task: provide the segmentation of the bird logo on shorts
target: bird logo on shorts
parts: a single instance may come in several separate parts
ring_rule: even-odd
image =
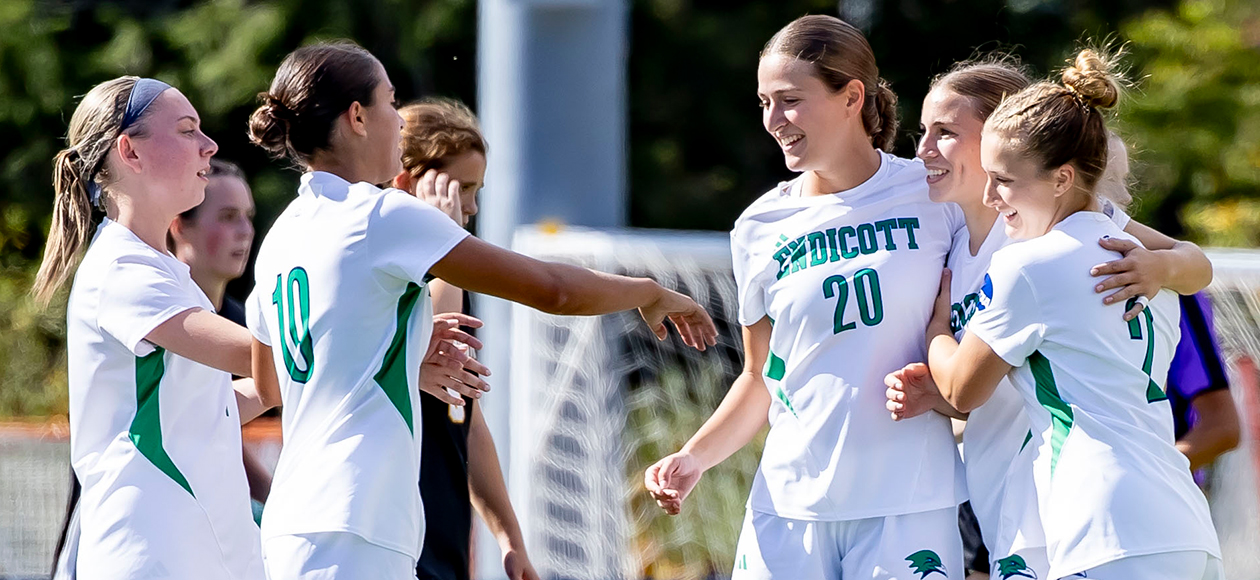
[[[928,550],[921,550],[912,554],[905,558],[910,564],[910,568],[912,572],[920,574],[920,580],[927,578],[931,573],[938,573],[947,578],[948,575],[939,556],[934,551]]]
[[[1029,578],[1034,580],[1038,578],[1035,571],[1028,567],[1026,562],[1020,555],[1011,555],[1009,557],[997,560],[998,572],[1001,576],[1001,580],[1007,580],[1011,578],[1020,577]]]

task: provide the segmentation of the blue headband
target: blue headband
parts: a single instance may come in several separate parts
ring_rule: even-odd
[[[171,87],[169,84],[152,78],[140,78],[134,84],[129,95],[127,104],[119,130],[119,134],[121,134],[136,123],[143,114],[159,95]],[[87,188],[91,203],[96,207],[99,203],[101,188],[95,181],[95,173],[88,180]]]

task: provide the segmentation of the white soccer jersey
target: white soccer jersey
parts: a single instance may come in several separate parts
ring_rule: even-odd
[[[256,285],[247,305],[248,327],[259,341],[271,346],[282,393],[283,445],[262,525],[264,541],[277,536],[325,532],[353,532],[371,543],[418,558],[425,529],[419,489],[420,425],[418,372],[432,332],[432,309],[424,279],[429,269],[469,234],[446,215],[402,191],[346,181],[328,172],[303,174],[299,194],[275,222],[261,246],[255,269]]]
[[[769,411],[770,431],[748,503],[753,510],[792,519],[838,521],[921,512],[956,506],[966,494],[949,420],[935,413],[900,422],[891,421],[885,408],[884,375],[912,362],[925,360],[925,332],[952,236],[962,228],[961,212],[955,204],[937,204],[929,201],[922,163],[881,153],[881,164],[876,174],[858,187],[836,194],[811,197],[799,196],[800,178],[769,191],[743,212],[732,232],[732,247],[741,325],[752,325],[767,315],[774,325],[764,379],[774,401]]]
[[[75,276],[67,312],[67,346],[72,465],[82,486],[77,569],[81,578],[262,579],[258,528],[253,522],[243,465],[239,417],[229,374],[173,354],[144,340],[153,329],[177,314],[195,308],[213,311],[212,305],[190,277],[188,266],[144,243],[122,224],[106,219],[100,226]]]
[[[1036,450],[1027,447],[1035,444],[1022,399],[1009,380],[1004,378],[988,401],[970,413],[963,437],[964,462],[972,508],[977,518],[985,544],[995,562],[1027,548],[1044,548],[1045,540],[1036,506],[1036,493],[1032,476],[1032,460]],[[978,311],[981,287],[993,254],[1011,242],[1000,218],[994,224],[975,255],[970,254],[970,236],[956,236],[947,263],[951,273],[951,326],[957,339],[961,340],[968,320]],[[1122,229],[1129,222],[1129,216],[1103,199],[1104,212]]]
[[[1125,304],[1104,305],[1094,290],[1089,268],[1117,257],[1097,244],[1102,235],[1132,240],[1104,214],[1080,211],[1059,223],[1046,235],[1009,246],[995,253],[980,293],[980,308],[966,327],[1014,368],[1008,377],[1023,397],[1032,430],[1039,435],[1034,475],[1053,579],[1068,575],[1123,557],[1184,550],[1204,550],[1219,558],[1219,548],[1204,496],[1192,480],[1187,459],[1175,449],[1171,411],[1162,388],[1179,335],[1179,306],[1174,294],[1163,290],[1132,323],[1122,320]]]

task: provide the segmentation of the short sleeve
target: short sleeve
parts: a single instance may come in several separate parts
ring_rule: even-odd
[[[439,261],[470,234],[441,211],[403,192],[396,190],[387,190],[383,193],[379,211],[369,224],[368,235],[373,255],[382,270],[395,277],[419,283],[423,281],[434,264]]]
[[[731,244],[733,271],[737,286],[738,312],[738,320],[742,326],[751,326],[767,315],[765,303],[765,289],[760,283],[751,263],[752,257],[737,235],[738,227],[731,232]]]
[[[99,329],[120,342],[136,356],[145,356],[154,351],[154,346],[144,340],[155,328],[181,312],[203,306],[202,301],[188,291],[187,286],[155,257],[139,255],[125,255],[111,265],[101,285],[100,307],[97,322]]]
[[[994,258],[984,278],[980,293],[978,310],[968,323],[966,330],[985,342],[1001,358],[1010,365],[1017,367],[1023,365],[1028,356],[1038,349],[1045,337],[1045,322],[1031,284],[1024,272],[1001,258],[1001,251]]]
[[[256,284],[245,303],[246,325],[254,338],[260,342],[268,346],[272,345],[263,308],[266,291],[262,289],[262,285]]]
[[[1103,198],[1101,202],[1103,213],[1123,231],[1128,226],[1131,218],[1126,212],[1118,207],[1111,201],[1111,200]]]

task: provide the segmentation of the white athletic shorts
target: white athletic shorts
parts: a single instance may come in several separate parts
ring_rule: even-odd
[[[1045,580],[1049,578],[1049,567],[1047,550],[1045,546],[1038,547],[1027,547],[1016,550],[1004,557],[998,559],[996,555],[990,555],[993,559],[990,563],[990,580],[1017,580],[1026,579]]]
[[[1204,551],[1180,551],[1122,558],[1100,565],[1080,573],[1064,577],[1060,580],[1088,579],[1093,580],[1226,580],[1222,561]]]
[[[965,575],[957,511],[956,507],[927,512],[847,521],[814,521],[794,520],[748,510],[738,542],[732,580],[963,580]]]
[[[355,534],[344,532],[327,532],[279,536],[267,539],[263,544],[263,560],[268,580],[415,580],[416,561],[408,555],[370,543]]]

